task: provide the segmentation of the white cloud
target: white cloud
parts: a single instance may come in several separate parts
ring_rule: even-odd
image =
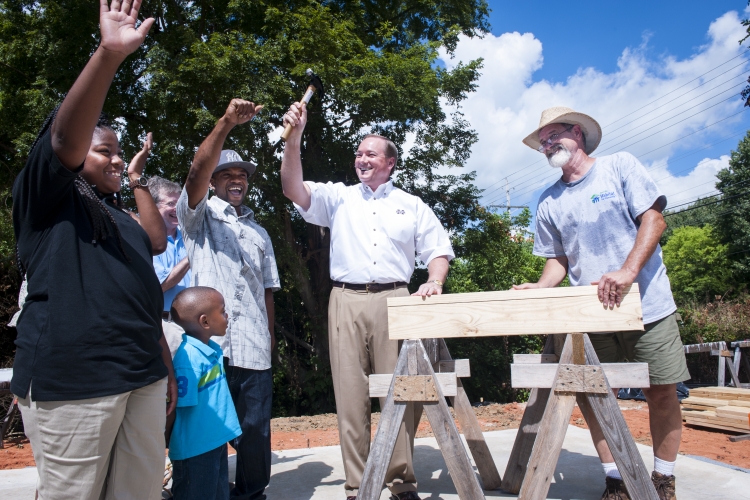
[[[542,110],[554,106],[567,106],[595,117],[604,128],[604,140],[593,156],[625,150],[637,155],[652,171],[660,186],[670,197],[670,206],[712,190],[716,171],[726,165],[727,157],[702,160],[688,175],[674,176],[667,169],[671,156],[704,146],[720,135],[736,128],[742,115],[719,121],[743,109],[738,94],[746,77],[748,58],[744,55],[703,76],[718,65],[744,52],[747,48],[737,43],[746,33],[736,12],[728,12],[710,24],[707,35],[708,43],[698,48],[692,56],[681,60],[673,57],[649,58],[644,47],[625,48],[619,58],[617,71],[605,73],[595,68],[580,68],[563,82],[533,81],[533,73],[543,65],[543,45],[533,34],[507,33],[497,36],[490,34],[481,39],[461,38],[453,59],[443,51],[440,56],[448,69],[482,56],[484,63],[477,91],[462,103],[462,111],[479,135],[466,169],[478,171],[477,186],[487,189],[483,202],[505,202],[504,177],[510,177],[512,204],[529,204],[534,208],[540,190],[559,176],[559,172],[551,169],[541,155],[522,144],[520,140],[537,127]],[[688,139],[679,139],[692,132]],[[684,95],[688,90],[703,85]]]
[[[717,159],[704,158],[687,175],[679,176],[674,175],[667,170],[668,162],[666,158],[645,165],[668,199],[668,207],[672,207],[686,203],[708,194],[715,194],[716,173],[728,166],[730,157],[726,154]]]

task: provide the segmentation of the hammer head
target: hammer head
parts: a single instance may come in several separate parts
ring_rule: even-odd
[[[322,81],[319,76],[317,76],[309,67],[306,71],[306,75],[310,77],[310,85],[314,86],[318,94],[319,99],[323,99],[325,93]]]

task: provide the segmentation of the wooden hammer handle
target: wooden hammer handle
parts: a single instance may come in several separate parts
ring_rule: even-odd
[[[307,105],[315,92],[315,88],[313,85],[309,85],[303,97],[300,102],[301,102],[303,106]],[[281,135],[281,140],[285,142],[288,138],[291,133],[293,126],[290,124],[285,127],[285,128]]]

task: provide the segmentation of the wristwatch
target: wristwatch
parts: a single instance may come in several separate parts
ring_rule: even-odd
[[[435,279],[428,282],[430,282],[435,283],[438,287],[442,287],[443,286],[443,282],[439,280]]]
[[[149,183],[149,178],[145,176],[141,176],[136,179],[132,180],[130,180],[129,184],[129,188],[133,189],[137,187],[148,187]]]

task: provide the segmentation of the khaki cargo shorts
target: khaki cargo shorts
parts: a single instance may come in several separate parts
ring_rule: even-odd
[[[684,381],[690,378],[679,330],[674,313],[658,321],[645,325],[645,331],[629,331],[588,335],[601,363],[636,362],[648,362],[650,385],[662,385],[673,384]]]

